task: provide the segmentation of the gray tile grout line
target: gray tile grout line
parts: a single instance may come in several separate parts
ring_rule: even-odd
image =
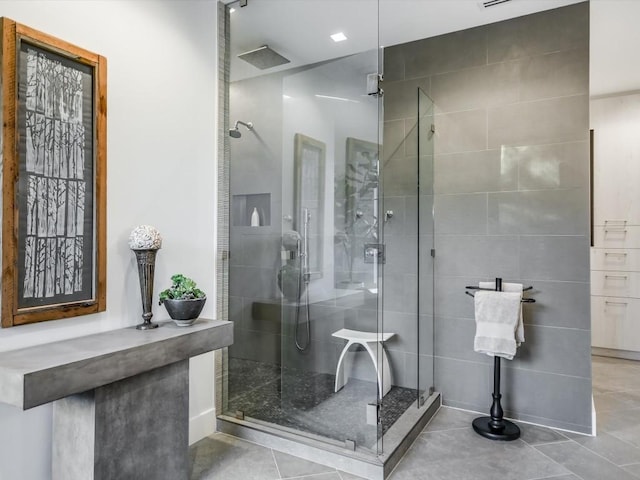
[[[547,429],[562,437],[564,439],[556,441],[544,442],[533,444],[530,443],[523,439],[524,442],[533,447],[545,445],[549,445],[557,443],[562,443],[567,441],[568,440],[573,440],[573,439],[564,434],[562,431],[548,427],[547,427],[536,425],[538,427],[543,429]]]
[[[278,478],[281,479],[283,478],[278,465],[277,461],[275,457],[274,450],[270,448],[270,452],[275,465],[276,469],[278,473]]]
[[[619,437],[614,433],[603,430],[602,433],[604,433],[626,444],[627,445],[632,447],[640,452],[640,447],[639,447],[632,443],[626,440]],[[640,463],[640,462],[636,462],[636,463]],[[597,438],[597,435],[596,437],[593,438]]]
[[[527,448],[527,447],[532,450],[546,458],[553,463],[558,465],[569,473],[564,473],[551,477],[548,476],[544,477],[540,477],[529,479],[521,479],[524,480],[544,480],[547,478],[552,478],[563,477],[561,476],[572,474],[581,480],[585,480],[584,479],[570,470],[566,467],[561,464],[538,450],[537,449],[520,438],[518,441]],[[405,456],[414,448],[416,442],[409,448],[405,454],[400,460],[396,466],[391,473],[390,476],[394,473],[396,469],[400,466],[403,461]],[[573,442],[568,438],[560,442],[553,442],[556,443],[562,443]],[[440,462],[440,460],[436,460],[428,463],[436,463]],[[463,428],[456,428],[451,430],[460,430]],[[553,444],[552,442],[547,444]]]
[[[607,458],[597,452],[594,451],[579,443],[572,439],[569,439],[570,442],[574,443],[579,446],[579,447],[596,456],[608,463],[619,469],[624,470],[622,467],[616,464]],[[561,443],[567,443],[565,442],[558,442]],[[579,476],[573,472],[576,476]]]
[[[584,480],[584,478],[579,475],[563,465],[547,455],[543,452],[539,450],[535,447],[531,446],[536,451],[543,456],[566,470],[571,474],[575,476],[580,480]],[[568,439],[567,442],[558,442],[556,443],[566,443],[568,442],[577,443],[571,439]],[[564,474],[562,475],[566,475],[568,474]]]
[[[572,472],[568,473],[570,474],[565,473],[551,476],[537,477],[530,479],[526,479],[529,480],[546,480],[550,479],[561,478],[568,475],[572,475],[578,478],[582,478]]]
[[[466,427],[456,427],[452,428],[446,429],[433,430],[425,431],[423,430],[418,436],[426,435],[427,434],[443,432],[449,432],[459,430],[464,430],[468,428]]]
[[[622,390],[618,390],[593,394],[596,395],[613,395],[623,393],[636,393],[640,394],[640,389],[624,389]]]
[[[562,478],[568,476],[572,476],[580,480],[585,480],[580,476],[572,472],[571,472],[569,473],[568,473],[556,475],[549,477],[541,477],[534,479],[530,479],[533,480],[542,480],[553,479]]]
[[[320,476],[327,475],[335,472],[327,472],[323,473],[320,473],[303,476],[289,477],[287,477],[287,480],[293,480],[308,479],[319,478]],[[335,473],[337,473],[339,477],[341,477],[339,473],[336,469]]]

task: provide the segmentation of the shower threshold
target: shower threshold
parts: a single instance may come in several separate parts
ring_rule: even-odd
[[[440,394],[436,392],[429,396],[421,406],[415,401],[386,432],[374,448],[381,453],[356,445],[355,450],[348,448],[344,443],[309,433],[247,417],[240,419],[227,415],[217,416],[217,430],[282,452],[331,467],[372,480],[385,480],[428,422],[438,410],[441,404]]]

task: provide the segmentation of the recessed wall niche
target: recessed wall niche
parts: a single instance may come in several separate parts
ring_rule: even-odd
[[[271,222],[271,193],[261,193],[259,194],[240,194],[232,196],[232,221],[233,226],[252,226],[251,218],[254,210],[258,213],[259,221],[257,226],[270,226]]]

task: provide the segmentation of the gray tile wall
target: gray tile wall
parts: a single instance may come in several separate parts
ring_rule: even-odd
[[[538,303],[525,305],[525,341],[513,362],[503,361],[503,403],[507,416],[582,432],[591,432],[591,379],[589,301],[589,227],[588,88],[589,9],[588,2],[385,49],[385,200],[399,210],[412,192],[411,170],[417,161],[415,148],[416,86],[423,88],[436,104],[434,176],[435,230],[435,348],[436,388],[443,393],[444,404],[486,412],[491,402],[492,359],[473,352],[474,319],[472,299],[464,295],[464,286],[497,277],[534,286],[530,294]],[[411,269],[385,277],[385,330],[401,329],[402,317],[388,314],[386,305],[404,306],[402,312],[411,313]],[[399,265],[409,265],[414,254],[405,248],[392,249]],[[410,355],[413,351],[397,340],[397,345]],[[401,246],[409,240],[404,240],[392,239]]]
[[[301,305],[297,314],[295,304],[282,299],[277,283],[277,274],[282,264],[281,255],[282,232],[291,229],[291,223],[283,220],[283,216],[291,212],[293,171],[289,171],[293,161],[284,141],[293,143],[293,134],[287,130],[286,112],[283,108],[283,90],[299,71],[294,70],[233,82],[229,87],[230,105],[229,124],[233,125],[236,120],[254,122],[253,132],[241,127],[242,138],[229,138],[230,158],[228,178],[231,200],[236,196],[269,194],[271,224],[254,227],[238,225],[235,217],[230,219],[230,238],[228,318],[234,322],[235,341],[228,351],[230,357],[286,366],[290,372],[294,369],[334,374],[344,341],[330,335],[350,322],[351,326],[359,323],[361,330],[372,331],[377,326],[376,296],[364,291],[342,298],[340,289],[323,295],[317,289],[310,295],[311,343],[307,350],[300,352],[295,348],[294,329],[296,314],[300,317],[298,338],[302,344],[306,343],[307,314],[305,305]],[[351,131],[336,128],[333,139],[322,139],[334,145],[327,153],[327,162],[341,162],[344,173],[345,136],[356,135]],[[374,379],[371,361],[364,357],[358,364],[362,364],[362,376]],[[327,109],[325,116],[315,119],[316,124],[333,124],[331,116],[338,114]],[[298,78],[300,90],[315,91],[312,82],[307,85]],[[351,67],[343,60],[336,60],[335,69]],[[309,126],[296,126],[295,132],[307,134]],[[333,276],[328,272],[324,275],[328,285],[333,286]],[[327,163],[327,172],[333,172],[334,165]],[[326,178],[326,182],[333,186],[334,178]],[[344,184],[335,187],[339,192],[344,190]],[[314,116],[320,114],[315,110],[310,110]],[[331,69],[331,65],[325,63],[323,67]]]
[[[280,234],[282,227],[281,199],[282,193],[282,75],[276,74],[231,83],[229,90],[230,105],[229,124],[233,125],[236,120],[254,123],[254,131],[249,131],[241,126],[242,138],[227,138],[230,150],[230,163],[228,177],[231,202],[235,195],[269,194],[270,224],[256,227],[234,225],[233,218],[229,223],[229,243],[230,247],[228,293],[229,317],[234,323],[235,340],[229,351],[229,356],[271,363],[279,364],[281,355],[280,344],[281,322],[277,291],[276,277],[280,264]]]

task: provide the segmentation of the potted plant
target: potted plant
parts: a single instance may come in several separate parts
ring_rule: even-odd
[[[202,310],[206,301],[206,294],[196,286],[196,282],[189,278],[181,274],[176,274],[171,277],[172,283],[171,287],[160,292],[159,299],[159,304],[164,304],[170,316],[178,326],[188,326],[193,324],[198,317]]]

